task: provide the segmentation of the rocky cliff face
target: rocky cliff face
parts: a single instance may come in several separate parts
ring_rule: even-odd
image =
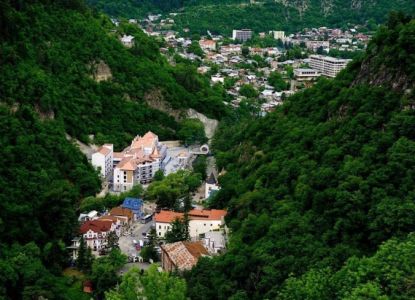
[[[215,132],[218,125],[218,121],[216,120],[207,118],[206,116],[192,109],[189,109],[188,112],[188,117],[191,118],[195,118],[200,120],[203,124],[205,128],[205,133],[207,137],[209,139],[213,137],[214,132]]]

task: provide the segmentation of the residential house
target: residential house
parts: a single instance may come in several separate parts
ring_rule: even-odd
[[[225,224],[224,217],[227,213],[225,210],[214,210],[216,209],[208,210],[191,210],[188,214],[190,219],[189,224],[189,233],[191,238],[195,238],[202,234],[210,231],[217,230]],[[165,211],[163,210],[159,213],[155,214],[156,228],[158,238],[163,238],[166,232],[171,229],[171,223],[175,217],[182,218],[185,214],[169,211]]]
[[[130,35],[128,36],[124,35],[121,39],[121,43],[122,42],[124,46],[129,47],[133,47],[134,45],[134,37]]]
[[[197,262],[200,257],[211,257],[210,253],[206,249],[201,242],[178,242],[174,243],[168,244],[161,246],[161,266],[165,271],[172,272],[177,269],[181,272],[185,270],[190,270]]]
[[[223,84],[224,82],[224,78],[225,78],[224,76],[220,74],[215,74],[217,75],[212,75],[211,77],[211,81],[214,83],[218,83],[218,82]]]
[[[109,215],[114,216],[116,216],[122,219],[121,225],[126,229],[130,228],[131,225],[134,219],[134,214],[131,209],[118,206],[120,207],[113,208],[109,211]]]
[[[263,55],[263,50],[259,48],[256,48],[252,47],[249,49],[250,55],[258,55],[262,57]]]
[[[109,232],[113,232],[120,236],[121,224],[117,222],[98,220],[94,220],[92,221],[87,221],[83,224],[81,226],[79,230],[83,236],[87,246],[91,248],[94,251],[98,251],[107,245]]]
[[[91,164],[97,169],[99,169],[100,173],[100,174],[103,178],[107,178],[112,174],[113,168],[113,145],[111,144],[104,144],[92,154]]]
[[[199,43],[200,47],[204,50],[206,51],[207,50],[214,51],[216,48],[216,42],[212,40],[200,40]]]
[[[212,254],[219,254],[225,247],[226,242],[225,238],[224,233],[223,231],[212,231],[210,232],[206,232],[204,236],[205,237],[201,239],[205,247]]]
[[[178,213],[170,211],[166,211],[162,210],[160,213],[156,213],[155,216],[156,227],[157,235],[160,238],[164,237],[165,233],[169,230],[171,229],[171,222],[172,222],[174,218],[179,217],[177,218],[182,218],[184,214],[182,213]]]
[[[121,207],[130,209],[136,216],[137,220],[138,219],[142,216],[143,206],[143,200],[141,199],[134,198],[130,197],[126,197],[124,200],[122,205],[121,206]]]

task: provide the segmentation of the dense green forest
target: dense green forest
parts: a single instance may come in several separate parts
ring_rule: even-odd
[[[143,18],[152,13],[162,13],[179,12],[178,16],[174,16],[175,24],[172,28],[179,30],[185,27],[190,28],[191,33],[206,35],[208,29],[214,34],[220,34],[231,37],[233,29],[249,28],[256,32],[275,30],[283,30],[291,33],[307,28],[323,26],[348,28],[352,24],[357,24],[375,26],[385,22],[390,9],[402,10],[408,13],[415,12],[415,3],[410,0],[380,0],[375,2],[367,0],[357,1],[332,0],[328,1],[319,0],[259,1],[253,4],[248,1],[231,0],[227,1],[211,0],[196,1],[192,0],[172,1],[159,0],[155,1],[140,1],[124,0],[120,1],[102,0],[88,0],[90,4],[113,16],[128,18]]]
[[[410,16],[393,12],[387,22],[369,44],[366,53],[357,58],[333,80],[320,79],[314,87],[296,94],[285,101],[283,106],[263,118],[254,118],[242,113],[222,121],[213,141],[218,169],[226,168],[227,173],[218,179],[222,188],[211,201],[211,207],[228,209],[227,222],[233,233],[226,254],[212,259],[201,259],[193,270],[185,275],[188,287],[188,295],[193,299],[320,299],[413,299],[415,291],[414,278],[415,260],[413,259],[415,222],[415,134],[414,88],[415,20]]]
[[[83,1],[19,1],[0,1],[0,149],[2,153],[0,160],[0,299],[67,299],[69,287],[65,278],[60,276],[62,268],[68,265],[67,244],[75,234],[78,226],[77,215],[83,198],[96,195],[102,185],[96,172],[74,143],[66,138],[65,133],[84,142],[113,143],[118,151],[128,144],[134,136],[150,130],[159,135],[160,139],[177,138],[177,132],[183,129],[179,120],[186,116],[187,108],[193,108],[213,118],[219,119],[229,113],[222,102],[224,93],[222,89],[211,89],[207,79],[197,74],[195,69],[183,61],[173,69],[160,54],[157,42],[148,37],[135,25],[122,23],[116,28],[107,16],[99,15],[96,10],[90,10]],[[135,46],[127,49],[118,39],[123,33],[135,36]],[[177,113],[176,118],[151,106],[154,101]],[[107,200],[117,206],[120,200],[109,197]],[[183,82],[183,73],[187,73],[187,81]],[[107,76],[99,82],[97,76]],[[198,83],[190,88],[188,82]]]

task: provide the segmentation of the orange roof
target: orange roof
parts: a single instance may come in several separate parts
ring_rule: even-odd
[[[115,222],[110,221],[98,220],[95,220],[91,221],[85,221],[84,224],[81,225],[79,231],[83,234],[87,233],[90,229],[91,230],[98,233],[101,232],[106,232],[110,230],[111,229],[111,225]]]
[[[120,152],[114,152],[113,154],[113,158],[122,159],[124,158],[124,153]]]
[[[177,217],[181,218],[185,214],[169,211],[163,211],[163,209],[160,213],[156,213],[155,216],[155,220],[156,222],[167,223],[171,223],[174,218]]]
[[[113,221],[111,222],[116,223],[118,220],[123,221],[123,219],[119,217],[115,216],[107,215],[103,215],[105,216],[101,216],[98,220],[107,221]]]
[[[162,156],[159,152],[158,148],[156,147],[158,146],[154,147],[153,153],[149,156],[152,158],[161,158]]]
[[[150,131],[149,131],[142,137],[144,138],[148,138],[149,137],[153,138],[157,138],[157,135]]]
[[[117,164],[115,168],[122,169],[120,170],[127,171],[134,171],[137,169],[137,165],[131,160],[131,157],[125,157]]]
[[[211,40],[206,40],[202,41],[199,41],[199,44],[215,44],[215,41]]]
[[[115,216],[124,216],[130,218],[134,216],[134,215],[131,209],[121,207],[117,207],[110,210],[109,214]]]
[[[213,209],[211,210],[193,210],[189,211],[189,215],[191,220],[199,219],[208,220],[221,220],[221,218],[227,214],[227,211],[223,210],[217,210]]]
[[[202,242],[175,242],[177,243],[166,244],[161,246],[164,252],[166,253],[177,268],[182,271],[185,270],[190,270],[197,263],[198,259],[202,256],[211,256],[207,250],[203,246]]]
[[[103,146],[102,146],[94,153],[99,153],[105,156],[109,155],[111,152],[111,150]]]

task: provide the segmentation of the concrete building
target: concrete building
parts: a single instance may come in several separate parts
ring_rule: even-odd
[[[105,144],[102,146],[94,153],[92,155],[91,163],[95,168],[100,170],[100,174],[103,178],[107,178],[112,174],[113,168],[113,145],[111,144]]]
[[[252,38],[252,31],[249,29],[243,29],[241,30],[233,30],[232,38],[233,40],[237,39],[244,42]]]
[[[273,36],[275,40],[281,39],[283,42],[285,39],[285,32],[283,31],[270,31],[269,34]]]
[[[348,62],[352,60],[348,59],[338,59],[336,58],[319,55],[311,55],[310,57],[310,61],[309,63],[312,69],[316,70],[325,76],[329,77],[333,77],[332,78],[336,76],[338,72],[345,68]]]
[[[303,81],[312,80],[317,78],[321,75],[315,70],[311,69],[294,69],[294,74],[298,82],[299,81]]]
[[[315,51],[317,51],[318,48],[321,47],[324,49],[330,48],[329,47],[330,45],[328,41],[320,41],[316,40],[318,41],[306,41],[306,45],[307,49]]]

